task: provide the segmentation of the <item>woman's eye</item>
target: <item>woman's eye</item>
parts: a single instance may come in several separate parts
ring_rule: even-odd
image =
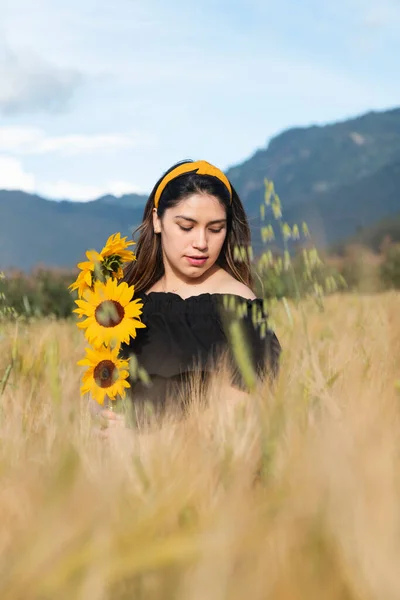
[[[190,231],[194,228],[190,227],[186,228],[181,225],[179,225],[180,229],[186,232]],[[209,229],[210,232],[215,233],[219,233],[221,232],[223,228],[218,228],[220,229]]]

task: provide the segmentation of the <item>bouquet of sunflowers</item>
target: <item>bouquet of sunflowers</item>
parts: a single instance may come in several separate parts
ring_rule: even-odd
[[[75,282],[68,287],[72,291],[77,290],[78,297],[75,301],[78,307],[73,311],[79,315],[78,328],[84,330],[85,337],[91,346],[86,348],[86,356],[77,364],[88,367],[83,376],[81,390],[82,395],[89,392],[99,404],[103,404],[106,396],[112,400],[125,397],[126,389],[131,386],[127,380],[129,373],[129,360],[124,360],[119,357],[121,343],[128,343],[130,337],[135,338],[137,329],[146,327],[140,318],[143,305],[139,299],[132,300],[134,293],[134,286],[122,281],[123,273],[122,264],[136,259],[134,252],[128,248],[135,242],[127,242],[127,237],[121,238],[120,232],[110,236],[101,252],[90,250],[86,252],[87,261],[77,264],[80,272]]]

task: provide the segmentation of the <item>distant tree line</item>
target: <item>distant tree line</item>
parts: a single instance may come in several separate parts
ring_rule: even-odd
[[[334,292],[355,291],[362,293],[374,293],[390,289],[400,289],[400,244],[387,241],[378,254],[361,245],[348,246],[340,256],[319,256],[315,249],[300,249],[292,256],[265,252],[254,261],[257,293],[268,298],[292,298],[318,292],[324,295]],[[68,287],[75,279],[77,274],[76,270],[55,270],[41,266],[29,273],[18,271],[7,272],[0,279],[0,318],[8,317],[16,314],[28,318],[51,316],[59,319],[72,318],[76,294],[69,291]]]
[[[77,276],[73,271],[50,269],[43,267],[39,267],[28,274],[21,271],[6,272],[4,277],[0,281],[0,292],[5,303],[14,310],[17,315],[31,317],[53,316],[60,319],[72,317],[74,306],[74,297],[67,288]]]

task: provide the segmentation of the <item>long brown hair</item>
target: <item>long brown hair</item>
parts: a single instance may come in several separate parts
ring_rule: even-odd
[[[252,288],[253,284],[249,257],[247,251],[250,246],[251,240],[250,229],[244,208],[238,195],[232,186],[232,201],[227,187],[217,178],[209,175],[200,175],[193,171],[179,176],[170,181],[162,192],[157,211],[160,219],[168,208],[172,208],[193,193],[206,193],[217,198],[226,209],[227,219],[227,233],[217,263],[239,281]],[[154,232],[153,219],[154,197],[159,184],[166,175],[180,164],[194,162],[192,161],[181,161],[170,168],[156,183],[145,206],[142,223],[133,233],[139,232],[139,236],[135,250],[136,260],[126,265],[124,273],[124,280],[135,287],[135,295],[146,292],[164,275],[161,236]]]

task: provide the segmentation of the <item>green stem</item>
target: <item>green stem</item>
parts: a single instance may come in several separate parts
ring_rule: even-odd
[[[13,365],[13,362],[11,362],[7,367],[4,375],[1,381],[0,382],[0,398],[3,394],[8,381]]]
[[[307,319],[305,313],[303,304],[301,301],[301,296],[295,271],[291,259],[290,262],[290,271],[295,291],[295,295],[298,308],[299,306],[303,326],[306,342],[308,355],[311,357],[311,346],[307,324]],[[288,244],[286,237],[282,234],[283,241],[284,247],[284,251],[289,252]],[[280,221],[281,227],[282,232],[282,225]]]

